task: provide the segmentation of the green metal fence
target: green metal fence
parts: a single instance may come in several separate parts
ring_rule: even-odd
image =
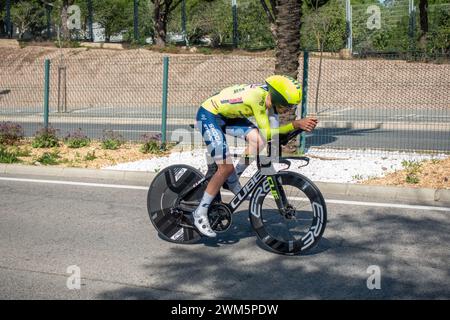
[[[0,60],[0,121],[12,121],[20,123],[25,129],[26,135],[31,136],[40,127],[45,126],[45,60],[49,60],[48,94],[49,124],[58,129],[61,136],[80,128],[91,138],[100,138],[105,130],[112,130],[120,133],[129,140],[139,140],[143,133],[167,131],[167,140],[179,140],[180,136],[174,132],[178,129],[193,130],[188,126],[194,122],[196,111],[203,100],[225,87],[239,83],[262,83],[265,78],[274,72],[275,61],[272,57],[221,55],[173,55],[167,57],[147,51],[102,51],[88,52],[81,50],[74,54],[61,56],[57,51],[28,60],[13,55]],[[399,56],[387,55],[344,59],[335,54],[324,54],[320,63],[320,53],[310,52],[308,60],[300,57],[299,80],[303,80],[307,88],[304,103],[304,115],[316,115],[321,122],[314,134],[305,134],[303,148],[317,147],[338,149],[403,150],[414,151],[425,150],[435,152],[450,152],[450,64],[442,58],[431,61],[422,61],[418,57],[408,56],[409,61]],[[164,60],[167,67],[165,73]]]
[[[307,108],[309,114],[317,114],[321,122],[321,126],[313,135],[306,139],[307,145],[324,147],[384,150],[433,150],[449,151],[450,143],[450,65],[423,61],[418,56],[385,54],[361,58],[341,59],[336,54],[324,54],[320,64],[320,53],[310,53],[309,58]]]

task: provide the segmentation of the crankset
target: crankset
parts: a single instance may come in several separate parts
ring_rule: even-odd
[[[222,233],[227,231],[230,227],[232,223],[232,214],[228,206],[222,203],[213,203],[209,209],[208,213],[208,217],[212,230],[218,233]]]
[[[182,209],[178,208],[171,208],[169,212],[172,217],[176,219],[177,222],[177,226],[190,229],[196,230],[196,229],[190,221],[189,216],[192,214],[189,212],[187,212]]]

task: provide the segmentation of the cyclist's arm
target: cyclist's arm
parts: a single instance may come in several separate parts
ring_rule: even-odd
[[[253,92],[244,98],[244,103],[251,106],[257,125],[262,135],[267,141],[271,139],[273,135],[281,135],[286,134],[295,130],[293,123],[291,122],[282,126],[279,126],[279,121],[278,117],[279,116],[270,111],[270,119],[266,109],[265,102],[265,96],[261,97],[262,96],[254,92]]]
[[[287,134],[295,130],[293,123],[291,122],[282,126],[280,126],[279,119],[279,115],[273,112],[274,111],[269,111],[269,120],[272,132],[272,135],[277,135],[275,134],[283,135]]]
[[[269,141],[272,137],[272,127],[271,129],[269,118],[266,112],[265,107],[261,107],[260,105],[252,105],[253,113],[256,122],[261,134],[266,141]]]
[[[278,134],[283,135],[283,134],[287,134],[295,130],[295,129],[292,122],[289,123],[278,128]]]

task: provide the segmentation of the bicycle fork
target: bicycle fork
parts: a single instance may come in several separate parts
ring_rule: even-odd
[[[269,184],[272,196],[274,198],[281,215],[282,215],[287,219],[291,219],[295,218],[295,209],[290,205],[285,193],[284,189],[281,183],[276,179],[272,176],[267,176],[267,180]]]

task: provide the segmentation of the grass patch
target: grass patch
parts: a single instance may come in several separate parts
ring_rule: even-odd
[[[421,170],[422,164],[418,162],[414,161],[408,161],[404,160],[403,162],[402,160],[402,165],[406,172],[406,176],[405,181],[410,184],[418,184],[420,181],[419,176],[418,176]]]
[[[13,153],[18,157],[30,157],[32,153],[29,147],[25,146],[27,147],[23,148],[23,149],[17,146],[13,146],[9,148],[9,151]]]
[[[66,145],[70,148],[80,148],[85,147],[90,145],[90,139],[82,132],[81,128],[69,134],[64,139]]]
[[[51,128],[53,127],[49,127],[47,128],[43,128],[36,132],[32,142],[32,147],[35,148],[49,148],[58,147],[59,145],[59,140],[57,136],[57,129]]]
[[[159,154],[165,151],[166,147],[162,145],[161,138],[161,134],[146,134],[141,136],[142,142],[143,143],[140,149],[141,152],[145,154]]]
[[[97,157],[95,154],[95,150],[91,151],[93,152],[88,152],[86,156],[84,158],[85,161],[92,161],[98,158]]]
[[[16,154],[7,150],[5,147],[0,145],[0,163],[9,164],[17,163],[21,161],[20,160]]]
[[[60,159],[59,152],[60,151],[56,150],[51,152],[46,152],[36,159],[36,163],[37,162],[43,165],[55,165],[59,164],[60,161],[58,160]]]
[[[355,174],[357,175],[353,175],[352,178],[355,180],[364,180],[364,179],[363,175],[359,174]]]
[[[205,55],[209,55],[213,54],[213,50],[211,48],[205,47],[201,47],[196,50],[198,50],[197,52]]]
[[[115,150],[119,149],[122,144],[124,143],[124,139],[123,136],[111,130],[107,130],[109,131],[104,131],[102,141],[102,148],[106,150]]]

